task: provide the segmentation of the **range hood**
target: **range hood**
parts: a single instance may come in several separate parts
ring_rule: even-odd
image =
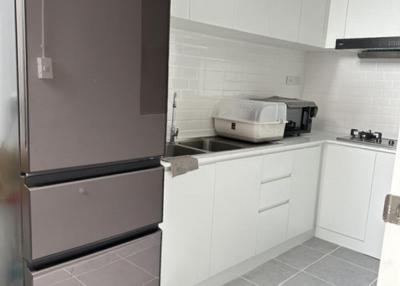
[[[379,37],[377,38],[361,38],[339,39],[336,40],[336,50],[361,50],[357,55],[361,58],[400,58],[400,37]]]

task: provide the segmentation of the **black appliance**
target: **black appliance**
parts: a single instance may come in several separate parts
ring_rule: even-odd
[[[374,132],[370,130],[366,131],[360,131],[357,129],[351,129],[350,135],[348,136],[337,137],[337,140],[341,141],[357,143],[359,144],[370,145],[376,147],[382,147],[392,149],[396,149],[397,145],[397,140],[388,138],[383,138],[382,133],[380,132]]]
[[[286,104],[287,108],[287,123],[285,127],[285,131],[284,135],[285,137],[297,135],[298,136],[303,133],[310,133],[312,125],[312,118],[316,117],[318,110],[318,108],[315,102],[301,99],[293,98],[289,98],[274,96],[270,97],[261,99],[254,99],[257,100],[272,102],[282,102]]]
[[[339,39],[336,40],[336,50],[362,50],[357,54],[361,58],[400,58],[400,37],[379,37],[377,38],[361,38]]]

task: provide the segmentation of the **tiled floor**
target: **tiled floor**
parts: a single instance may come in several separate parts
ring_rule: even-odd
[[[339,246],[317,238],[313,238],[304,243],[269,261],[239,278],[224,285],[225,286],[330,286],[375,286],[376,282],[379,265],[379,260]]]

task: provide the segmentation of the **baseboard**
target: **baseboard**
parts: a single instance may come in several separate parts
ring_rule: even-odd
[[[240,276],[261,265],[275,257],[300,244],[301,244],[314,236],[315,232],[314,230],[311,230],[287,241],[275,247],[249,259],[220,273],[211,277],[208,279],[196,285],[197,286],[220,286]]]

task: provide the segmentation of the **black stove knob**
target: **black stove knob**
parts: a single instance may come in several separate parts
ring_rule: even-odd
[[[355,137],[359,135],[359,130],[357,129],[351,129],[351,133],[350,133],[352,137]]]
[[[395,144],[395,140],[391,139],[388,140],[388,145],[390,146],[394,146]]]
[[[382,141],[382,133],[380,132],[374,132],[374,135],[377,143],[381,143]]]

